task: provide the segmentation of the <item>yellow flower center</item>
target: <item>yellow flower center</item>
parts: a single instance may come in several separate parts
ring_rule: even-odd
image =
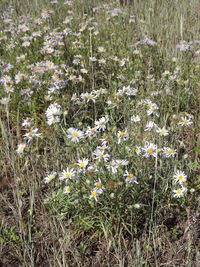
[[[99,182],[96,184],[97,188],[102,188],[102,184],[103,183]]]
[[[177,192],[178,195],[182,194],[181,193],[181,189],[178,189]]]
[[[152,148],[148,148],[147,152],[149,153],[147,154],[152,154],[153,153],[153,149]]]
[[[133,173],[130,173],[128,177],[128,178],[132,180],[134,177]]]
[[[95,197],[96,196],[96,192],[94,191],[92,191],[92,197]]]
[[[70,177],[70,173],[68,172],[65,173],[66,178],[69,178]]]
[[[83,161],[80,163],[80,167],[84,167],[84,165],[85,165]]]
[[[161,131],[162,134],[165,134],[165,130],[163,128]]]
[[[51,174],[49,177],[49,181],[50,181],[54,178],[53,177]]]
[[[120,137],[124,137],[125,133],[122,131],[120,131],[119,135],[120,133]]]
[[[73,137],[77,137],[78,136],[77,132],[73,132]]]
[[[66,193],[70,193],[70,188],[68,187],[66,187]]]
[[[179,181],[183,180],[183,176],[181,175],[179,175],[178,179]]]

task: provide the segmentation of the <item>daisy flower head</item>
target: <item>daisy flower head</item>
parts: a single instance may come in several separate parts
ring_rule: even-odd
[[[127,129],[124,130],[126,131],[118,131],[117,135],[118,141],[118,145],[119,143],[120,145],[121,141],[126,141],[129,135],[128,134]]]
[[[56,123],[60,121],[60,118],[59,118],[61,111],[61,106],[59,104],[55,103],[53,104],[51,104],[46,111],[47,122],[49,126],[50,125],[51,125]]]
[[[88,72],[86,68],[82,68],[81,71],[81,73],[85,74],[89,73]]]
[[[24,119],[22,123],[22,127],[24,127],[28,128],[32,126],[33,120],[34,119],[29,118],[25,118],[27,119]]]
[[[9,101],[9,98],[5,97],[0,99],[0,104],[5,105],[7,105]]]
[[[53,104],[51,104],[48,108],[46,112],[46,116],[48,117],[53,116],[59,116],[61,111],[61,106],[59,104],[55,103]]]
[[[68,180],[73,178],[75,175],[75,171],[72,169],[67,168],[65,171],[64,169],[59,178],[60,180],[64,180],[68,181]]]
[[[89,126],[88,126],[86,130],[85,131],[85,136],[88,137],[95,136],[96,134],[96,128],[95,127],[93,128]]]
[[[157,134],[158,132],[160,136],[168,136],[169,133],[167,132],[169,131],[164,128],[157,128]]]
[[[22,154],[23,153],[26,146],[26,144],[25,143],[21,143],[20,145],[19,143],[17,150],[16,150],[18,154]]]
[[[36,128],[27,133],[23,135],[25,140],[27,140],[29,142],[33,139],[39,137],[41,137],[41,133],[38,133],[38,128]]]
[[[69,186],[65,186],[63,190],[63,194],[68,194],[72,191],[71,190]]]
[[[144,157],[149,158],[151,156],[156,157],[157,151],[157,146],[154,144],[150,142],[147,142],[144,148],[143,147],[144,153]]]
[[[93,153],[93,156],[96,158],[94,159],[100,161],[102,159],[106,162],[109,160],[110,156],[108,153],[105,153],[105,148],[103,147],[97,147]]]
[[[125,59],[119,60],[119,64],[118,62],[119,67],[123,67],[124,66],[126,62]]]
[[[97,201],[98,194],[99,194],[97,190],[95,189],[94,188],[91,192],[89,199],[95,199],[93,200]]]
[[[47,19],[50,15],[48,11],[47,10],[43,10],[41,14],[41,15],[43,19]]]
[[[175,181],[181,185],[183,185],[183,183],[185,183],[187,179],[187,175],[182,171],[180,171],[178,170],[174,175],[174,177]]]
[[[106,166],[106,168],[114,174],[118,172],[119,162],[118,164],[117,160],[113,160],[109,162]]]
[[[176,154],[177,153],[175,149],[171,148],[169,148],[168,151],[168,157],[174,157]]]
[[[95,182],[95,189],[100,195],[103,191],[104,187],[100,178],[99,177],[98,181]]]
[[[131,122],[135,123],[140,122],[140,117],[137,115],[133,115],[131,118]]]
[[[181,122],[180,120],[179,125],[184,126],[189,126],[193,123],[191,119],[192,118],[182,117],[181,118]]]
[[[100,46],[99,48],[98,46],[98,52],[101,53],[105,52],[106,51],[104,47]]]
[[[139,146],[134,146],[134,148],[133,146],[131,150],[129,147],[129,151],[131,151],[137,154],[138,155],[140,155],[142,151],[141,147]]]
[[[134,183],[138,184],[136,176],[132,173],[130,173],[126,170],[124,174],[124,175],[126,178],[125,182],[128,183]]]
[[[55,177],[56,176],[56,172],[51,172],[49,175],[44,178],[44,182],[47,183],[51,182]]]
[[[79,142],[79,140],[83,137],[84,133],[83,132],[72,127],[70,128],[69,128],[67,132],[68,134],[68,138],[72,140],[71,141],[75,142]]]
[[[168,147],[163,147],[162,151],[162,155],[166,158],[174,157],[176,154],[176,150],[172,148]]]
[[[91,100],[91,101],[95,102],[96,101],[97,95],[96,95],[92,92],[90,93],[86,93],[81,95],[82,98],[88,102]]]
[[[22,44],[23,47],[29,47],[30,46],[30,42],[28,41],[24,41]]]
[[[50,127],[51,125],[59,122],[60,120],[60,118],[59,117],[51,116],[49,118],[48,116],[47,123]]]
[[[116,161],[119,166],[127,166],[129,163],[127,160],[119,159],[116,160]]]
[[[183,196],[186,191],[186,188],[182,187],[178,187],[180,188],[173,190],[174,196],[174,197],[179,198]]]
[[[89,161],[87,160],[89,159],[84,158],[83,159],[79,159],[77,165],[78,163],[79,169],[80,171],[84,171],[86,167],[87,166]]]
[[[98,120],[100,121],[95,121],[96,129],[104,131],[106,128],[106,124],[109,120],[108,117],[103,117]]]
[[[157,125],[152,121],[148,121],[145,128],[145,131],[150,131],[155,128],[157,128]]]
[[[99,65],[102,65],[106,63],[106,60],[103,58],[102,58],[98,60]]]

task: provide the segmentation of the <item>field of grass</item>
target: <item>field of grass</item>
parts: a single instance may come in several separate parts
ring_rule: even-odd
[[[0,21],[0,267],[59,267],[86,266],[155,267],[163,266],[176,267],[200,267],[200,97],[200,2],[196,0],[152,1],[130,0],[123,6],[120,1],[86,0],[0,0]]]

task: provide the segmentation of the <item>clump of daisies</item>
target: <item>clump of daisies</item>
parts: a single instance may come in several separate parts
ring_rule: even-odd
[[[59,122],[60,121],[61,107],[59,104],[55,103],[53,104],[51,104],[46,111],[47,123],[49,125],[51,125]]]
[[[41,137],[42,134],[38,132],[38,128],[34,128],[33,123],[33,119],[29,118],[26,118],[22,123],[22,128],[27,132],[23,135],[24,139],[24,143],[19,144],[17,150],[15,151],[19,154],[21,154],[25,151],[24,150],[28,143],[29,143],[33,140],[38,138]]]
[[[176,186],[177,188],[173,190],[174,196],[175,197],[179,198],[183,196],[186,193],[187,189],[186,180],[187,182],[187,175],[182,171],[177,170],[174,175],[174,180],[176,184]]]

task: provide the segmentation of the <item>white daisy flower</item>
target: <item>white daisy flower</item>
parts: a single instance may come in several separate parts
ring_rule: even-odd
[[[157,128],[157,133],[159,133],[161,137],[162,136],[168,136],[169,133],[167,132],[169,131],[164,128]]]
[[[189,126],[193,123],[190,118],[185,117],[181,117],[181,122],[180,120],[179,125],[184,126]]]
[[[108,117],[102,117],[102,119],[101,117],[99,121],[95,121],[96,128],[99,130],[100,130],[104,131],[106,127],[106,124],[108,121],[109,120]]]
[[[136,176],[132,173],[130,173],[126,170],[124,174],[124,175],[126,178],[125,182],[128,183],[134,183],[138,184]]]
[[[92,189],[89,199],[95,199],[93,200],[97,201],[98,194],[99,194],[97,190],[95,188],[93,191]]]
[[[106,162],[109,160],[110,156],[108,153],[105,153],[104,147],[97,147],[95,151],[93,152],[93,156],[96,158],[94,159],[100,161],[102,159]]]
[[[151,156],[156,157],[157,150],[157,146],[154,144],[150,142],[147,142],[144,148],[143,147],[144,154],[145,152],[144,157],[149,158]]]
[[[104,187],[100,178],[99,177],[98,181],[95,182],[95,191],[99,192],[97,193],[99,194],[103,193]]]
[[[89,126],[88,126],[85,132],[85,136],[88,137],[94,136],[96,133],[96,128],[95,127],[93,128]]]
[[[17,150],[16,150],[18,154],[22,154],[26,146],[26,144],[25,143],[21,143],[20,145],[19,143]]]
[[[27,133],[23,135],[25,140],[27,140],[29,142],[34,138],[41,137],[41,133],[38,133],[38,128],[36,128]]]
[[[68,194],[72,191],[71,190],[69,186],[65,186],[63,190],[63,194]]]
[[[157,128],[157,125],[152,121],[148,121],[145,128],[145,131],[150,131],[154,128]]]
[[[47,176],[44,178],[44,182],[47,183],[51,182],[55,177],[56,176],[56,172],[53,172],[51,173]]]
[[[137,115],[133,115],[131,118],[131,122],[135,123],[140,122],[140,117]]]
[[[181,186],[185,181],[186,183],[187,178],[187,174],[186,176],[185,173],[183,171],[179,171],[179,169],[174,175],[174,177],[175,181],[179,183]]]
[[[68,182],[68,180],[73,178],[75,175],[75,171],[72,169],[67,168],[65,171],[64,169],[59,178],[61,180],[67,180]]]
[[[78,163],[78,165],[80,169],[81,170],[85,170],[86,166],[87,166],[89,161],[87,160],[89,159],[84,158],[83,159],[79,159],[77,165]]]
[[[129,135],[128,134],[127,129],[124,130],[126,131],[118,131],[117,136],[118,140],[118,144],[120,144],[122,140],[125,141],[126,141]]]
[[[112,160],[112,161],[107,164],[109,165],[106,165],[106,167],[107,169],[112,171],[113,174],[116,174],[118,170],[119,165],[117,161],[116,160]]]
[[[135,152],[137,155],[140,155],[142,151],[142,148],[139,146],[134,146],[134,148],[133,146],[131,150],[129,147],[129,151]]]
[[[83,137],[84,133],[83,132],[72,127],[70,128],[69,128],[67,132],[68,134],[68,138],[72,140],[71,141],[75,142],[79,142],[79,140]]]
[[[183,196],[183,195],[186,191],[186,188],[182,187],[174,190],[173,189],[174,197],[175,197],[179,198]]]
[[[99,48],[98,46],[98,52],[101,53],[105,52],[106,51],[104,47],[100,46]]]

